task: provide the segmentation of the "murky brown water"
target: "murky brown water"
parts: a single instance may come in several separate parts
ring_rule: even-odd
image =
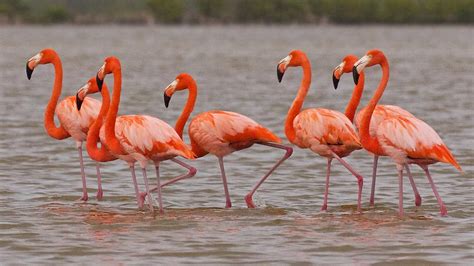
[[[0,146],[0,264],[27,263],[39,264],[90,263],[118,264],[183,263],[316,263],[320,264],[419,263],[467,264],[473,261],[474,169],[473,74],[474,48],[472,44],[473,27],[144,27],[91,26],[85,27],[0,27],[0,115],[1,119]],[[176,95],[169,109],[165,109],[162,100],[163,89],[181,71],[193,74],[199,85],[199,95],[195,114],[210,109],[226,109],[246,114],[273,130],[282,138],[285,115],[295,94],[301,75],[301,70],[290,69],[281,85],[277,83],[275,64],[292,49],[298,48],[306,51],[313,64],[313,84],[306,102],[307,107],[321,106],[343,111],[353,87],[350,75],[343,76],[338,92],[331,87],[331,71],[348,52],[363,55],[370,47],[385,50],[391,64],[391,80],[382,102],[402,106],[433,126],[453,151],[465,171],[464,176],[448,165],[438,164],[430,168],[449,212],[449,217],[439,217],[437,204],[426,179],[418,167],[413,170],[424,204],[416,209],[409,186],[405,181],[405,207],[407,218],[397,218],[398,186],[394,165],[386,158],[380,160],[376,207],[368,208],[368,201],[372,159],[362,150],[347,160],[365,176],[364,215],[356,214],[356,181],[335,162],[327,214],[318,211],[322,202],[326,161],[306,150],[295,149],[294,155],[267,181],[256,195],[257,210],[246,210],[243,196],[280,154],[261,147],[255,147],[226,157],[226,165],[234,207],[226,211],[217,161],[212,155],[192,162],[199,170],[195,178],[164,189],[166,215],[156,217],[136,210],[133,190],[128,170],[123,161],[103,164],[105,200],[99,203],[95,199],[95,165],[87,159],[86,171],[91,200],[86,204],[76,201],[82,194],[77,154],[72,140],[58,141],[49,138],[42,129],[42,114],[50,93],[53,76],[52,67],[38,67],[31,81],[26,80],[24,67],[27,59],[45,47],[54,47],[62,57],[65,72],[63,94],[71,95],[96,72],[106,55],[115,55],[122,59],[124,77],[121,113],[149,113],[173,124],[187,95]],[[367,90],[371,92],[381,76],[378,68],[367,69]],[[174,166],[164,162],[164,177],[176,173]]]

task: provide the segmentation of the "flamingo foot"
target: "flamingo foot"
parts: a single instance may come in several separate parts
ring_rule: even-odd
[[[97,192],[96,196],[97,200],[101,201],[103,198],[103,190],[101,189],[100,188]]]
[[[231,208],[232,206],[231,201],[227,201],[226,199],[226,204],[225,208]]]
[[[417,195],[415,198],[415,204],[417,207],[421,206],[422,202],[422,199],[420,195]]]
[[[147,193],[145,192],[141,192],[139,195],[138,201],[138,205],[140,209],[143,209],[146,196],[147,196]]]
[[[86,202],[88,201],[88,194],[87,193],[83,193],[82,197],[78,200]]]
[[[244,197],[244,198],[246,202],[248,208],[256,208],[256,206],[253,201],[252,197],[253,196],[249,194]]]
[[[327,204],[323,204],[321,208],[321,211],[327,211]]]
[[[440,212],[441,216],[447,216],[447,209],[445,205],[444,204],[440,206]]]

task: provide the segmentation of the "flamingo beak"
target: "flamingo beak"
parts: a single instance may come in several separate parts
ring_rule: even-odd
[[[96,77],[96,82],[98,86],[99,92],[100,92],[102,88],[105,75],[105,62],[100,69],[98,71]]]
[[[78,111],[80,111],[82,104],[86,96],[87,96],[90,85],[89,81],[88,83],[79,89],[76,94],[76,106]]]
[[[171,100],[171,97],[166,94],[166,91],[164,94],[164,103],[166,108],[168,108],[170,100]]]
[[[29,66],[28,61],[26,64],[26,72],[28,80],[30,80],[34,69],[31,69]]]
[[[80,111],[83,101],[81,98],[80,100],[79,91],[76,95],[76,102],[77,110]]]
[[[291,59],[291,55],[288,55],[288,56],[284,58],[278,63],[277,68],[277,74],[278,80],[281,84],[282,79],[287,68],[289,63],[290,63]]]
[[[352,69],[353,74],[353,78],[356,85],[358,84],[360,74],[369,63],[371,61],[372,57],[371,55],[365,55],[356,62],[354,64],[353,71]]]
[[[100,91],[101,91],[103,84],[103,80],[99,78],[99,77],[98,73],[96,77],[96,82],[98,86],[99,90]]]
[[[168,108],[169,104],[169,103],[179,81],[179,79],[175,79],[171,84],[169,84],[165,90],[164,95],[164,103],[166,108]]]
[[[342,75],[345,62],[343,62],[337,66],[333,71],[333,76],[332,76],[334,88],[337,89],[340,78]]]
[[[352,69],[354,83],[357,85],[358,83],[360,74],[358,73],[357,68],[354,64],[353,71]]]
[[[337,90],[338,85],[339,81],[339,80],[334,73],[333,71],[333,76],[332,76],[334,88],[335,89]]]
[[[27,61],[26,66],[26,72],[28,80],[30,80],[35,67],[37,66],[40,61],[42,57],[42,53],[38,53]]]

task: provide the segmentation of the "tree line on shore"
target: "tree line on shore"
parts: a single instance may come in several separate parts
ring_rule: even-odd
[[[333,23],[338,24],[373,23],[396,24],[428,24],[447,23],[472,24],[474,20],[474,0],[299,0],[44,0],[40,1],[32,0],[0,0],[0,23],[29,23],[33,24],[62,23],[90,24],[99,23],[148,24],[152,23],[173,24],[229,24],[233,23],[244,24],[248,23],[279,24]]]

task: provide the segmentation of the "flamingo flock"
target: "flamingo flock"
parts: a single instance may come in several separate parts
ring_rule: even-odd
[[[59,55],[52,49],[44,49],[27,61],[26,68],[27,78],[31,78],[34,69],[41,64],[53,64],[55,74],[52,93],[44,114],[44,126],[48,135],[59,140],[71,137],[75,140],[79,156],[82,185],[81,201],[88,201],[88,196],[81,144],[86,140],[86,148],[90,158],[96,162],[97,180],[98,187],[96,196],[99,201],[103,196],[99,163],[119,159],[127,163],[131,173],[138,208],[143,209],[147,201],[149,211],[154,212],[154,199],[151,193],[156,193],[160,213],[164,212],[162,188],[197,175],[197,169],[177,156],[191,161],[212,153],[217,157],[224,191],[226,208],[232,207],[224,165],[224,157],[234,152],[249,148],[255,144],[285,152],[243,198],[249,208],[256,208],[253,198],[254,193],[277,168],[293,154],[292,146],[282,144],[282,140],[270,130],[248,117],[231,111],[215,110],[200,113],[190,120],[188,130],[190,145],[183,141],[184,128],[197,102],[198,86],[194,78],[186,73],[179,74],[164,90],[164,104],[168,108],[172,97],[176,92],[188,90],[188,98],[180,116],[173,127],[158,118],[147,115],[118,115],[122,86],[121,60],[112,56],[106,58],[96,74],[72,96],[67,97],[58,103],[62,88],[63,70]],[[333,159],[339,162],[357,179],[357,212],[362,213],[363,176],[343,158],[360,149],[364,149],[374,156],[369,206],[374,207],[377,166],[380,155],[390,157],[396,166],[399,188],[399,216],[403,216],[403,171],[407,174],[415,196],[415,205],[420,207],[422,200],[410,171],[409,164],[415,164],[421,167],[426,175],[439,205],[441,216],[447,215],[447,210],[428,169],[428,165],[440,162],[449,163],[462,172],[460,165],[435,131],[427,124],[402,108],[394,105],[378,105],[389,80],[389,62],[381,50],[370,50],[360,59],[353,55],[347,55],[332,72],[334,88],[338,87],[339,80],[344,73],[352,73],[355,84],[351,98],[344,113],[324,108],[313,108],[302,110],[303,103],[311,85],[311,62],[302,50],[293,50],[277,64],[277,76],[280,83],[289,67],[302,67],[303,75],[297,94],[287,113],[284,129],[288,141],[300,148],[307,149],[327,159],[327,170],[322,211],[327,211],[331,166]],[[364,68],[380,65],[382,70],[382,78],[369,103],[356,114],[363,93],[365,80]],[[160,180],[160,163],[168,160],[186,169],[186,173],[174,177],[165,182]],[[156,185],[151,185],[148,180],[146,168],[150,161],[154,163],[157,180]],[[134,172],[137,161],[142,171],[145,190],[141,192]],[[106,76],[111,74],[113,78],[113,88],[111,96],[105,81]],[[87,96],[100,92],[102,102]],[[55,125],[55,114],[60,126]]]

